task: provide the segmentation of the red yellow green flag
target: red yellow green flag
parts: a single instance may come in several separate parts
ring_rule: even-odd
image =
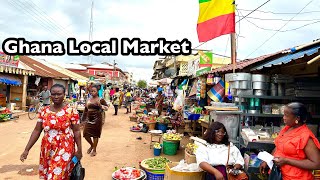
[[[199,14],[197,26],[198,38],[200,42],[205,42],[220,36],[223,35],[233,33],[235,32],[235,0],[199,0]]]

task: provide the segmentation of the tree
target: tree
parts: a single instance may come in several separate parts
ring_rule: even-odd
[[[146,88],[147,86],[147,82],[144,80],[139,80],[137,84],[138,87],[141,88]]]

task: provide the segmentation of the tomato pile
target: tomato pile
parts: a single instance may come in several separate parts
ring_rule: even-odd
[[[132,168],[120,168],[122,169],[118,169],[114,174],[114,178],[118,180],[131,180],[140,178],[141,174],[140,170]]]

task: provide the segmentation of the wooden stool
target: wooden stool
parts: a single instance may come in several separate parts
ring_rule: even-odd
[[[154,143],[158,143],[156,142],[160,143],[161,141],[162,135],[164,134],[160,133],[151,133],[150,145],[150,149],[152,149],[152,145],[153,147]],[[159,138],[157,139],[153,140],[155,139],[153,138]]]

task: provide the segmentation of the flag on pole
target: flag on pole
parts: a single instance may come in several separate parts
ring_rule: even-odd
[[[200,42],[205,42],[225,34],[235,33],[235,0],[199,0],[199,14],[197,26],[198,38]]]

